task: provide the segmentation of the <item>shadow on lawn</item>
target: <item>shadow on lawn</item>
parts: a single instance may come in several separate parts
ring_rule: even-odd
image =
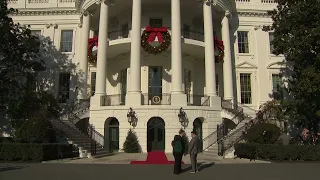
[[[198,163],[198,168],[199,172],[207,168],[209,168],[215,165],[215,164],[213,161],[212,163],[206,164],[202,163]],[[182,173],[192,170],[192,166],[191,165],[189,166],[188,167],[183,169],[182,172]]]

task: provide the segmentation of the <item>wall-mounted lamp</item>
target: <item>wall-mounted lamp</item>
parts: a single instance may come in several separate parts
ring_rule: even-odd
[[[133,111],[133,110],[130,106],[130,108],[127,114],[127,119],[130,124],[131,125],[135,126],[136,124],[136,120],[137,120],[135,111]]]
[[[186,127],[188,124],[188,120],[187,115],[184,111],[182,107],[181,107],[178,114],[179,121],[184,128],[186,128]]]

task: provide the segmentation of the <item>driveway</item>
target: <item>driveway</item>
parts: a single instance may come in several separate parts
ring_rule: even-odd
[[[283,163],[255,164],[207,164],[200,166],[200,172],[195,174],[191,174],[187,171],[179,175],[174,175],[172,172],[172,165],[131,165],[95,164],[78,164],[56,163],[43,163],[39,164],[0,164],[0,180],[16,180],[20,179],[41,180],[106,180],[110,179],[121,180],[130,180],[134,179],[145,180],[169,180],[173,179],[194,180],[195,178],[203,180],[203,179],[218,180],[276,180],[299,180],[309,178],[314,179],[318,179],[318,172],[320,168],[320,163],[295,163],[291,164]],[[183,168],[190,170],[189,165],[184,165]]]

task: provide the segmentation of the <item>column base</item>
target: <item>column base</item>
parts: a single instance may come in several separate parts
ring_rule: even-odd
[[[142,99],[142,95],[141,92],[136,92],[132,93],[128,92],[130,93],[126,94],[126,100],[125,105],[128,106],[141,106]]]
[[[174,106],[187,106],[187,98],[186,94],[180,93],[176,93],[178,94],[171,94],[171,105]]]
[[[211,96],[209,97],[210,99],[210,107],[214,107],[212,108],[219,110],[217,109],[222,109],[221,104],[221,97],[217,96]]]

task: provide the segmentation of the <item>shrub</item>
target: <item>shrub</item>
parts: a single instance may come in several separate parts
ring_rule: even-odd
[[[261,123],[259,124],[258,124],[249,129],[245,138],[248,142],[252,143],[267,144],[271,144],[277,141],[280,135],[281,129],[276,125],[268,123]]]
[[[53,127],[49,121],[45,119],[39,118],[34,118],[36,119],[26,121],[22,123],[21,127],[17,130],[16,134],[15,134],[17,139],[20,139],[21,142],[40,143],[52,143],[56,142],[55,133]]]
[[[320,148],[319,146],[309,145],[288,145],[286,146],[278,144],[264,144],[244,143],[240,143],[235,145],[235,155],[240,158],[256,159],[276,161],[283,161],[287,160],[294,161],[319,161],[320,159]]]
[[[40,161],[59,159],[65,158],[78,157],[79,153],[77,149],[73,145],[65,144],[42,144],[22,143],[10,143],[6,144],[0,144],[0,160],[9,161],[25,161],[42,162]]]
[[[124,152],[129,153],[141,153],[141,147],[138,141],[138,139],[134,132],[130,129],[128,132],[126,139],[123,145],[123,148]]]

